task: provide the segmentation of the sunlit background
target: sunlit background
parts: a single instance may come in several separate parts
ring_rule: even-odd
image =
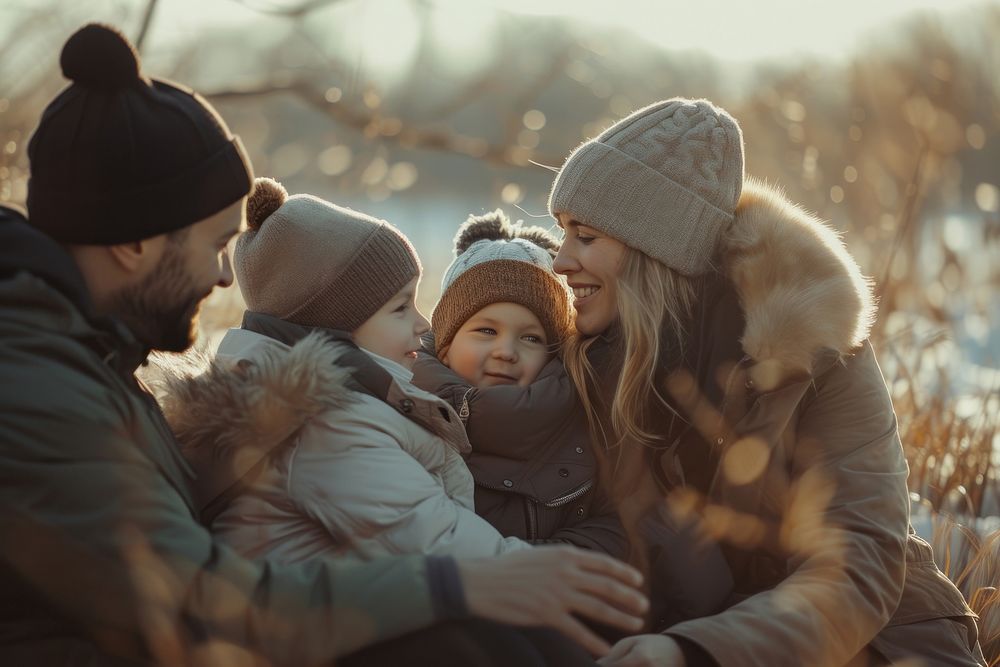
[[[984,650],[1000,664],[1000,504],[996,488],[1000,425],[1000,17],[1000,2],[953,0],[841,0],[835,3],[771,0],[713,2],[529,0],[0,0],[0,199],[23,203],[27,176],[26,143],[43,106],[64,84],[57,65],[60,46],[83,23],[95,20],[116,24],[137,43],[149,73],[190,84],[212,100],[248,147],[257,173],[279,179],[291,193],[307,192],[384,217],[411,237],[426,267],[420,302],[429,314],[451,255],[452,235],[467,215],[501,207],[513,216],[551,227],[545,204],[552,173],[573,147],[636,108],[670,96],[707,97],[734,113],[744,129],[748,173],[783,186],[791,198],[832,222],[878,287],[881,313],[873,337],[896,407],[911,474],[914,526],[935,544],[935,556],[980,613]],[[210,347],[224,328],[238,323],[243,307],[236,289],[215,293],[202,313],[203,346]]]
[[[552,172],[575,145],[640,106],[670,96],[708,97],[734,113],[745,131],[748,173],[782,185],[791,197],[835,224],[878,289],[882,310],[874,339],[895,397],[914,473],[911,484],[935,505],[964,508],[973,514],[1000,514],[992,480],[1000,398],[1000,169],[1000,3],[957,0],[843,0],[833,3],[769,0],[721,2],[517,0],[1,0],[0,13],[0,198],[23,203],[27,176],[26,143],[41,108],[64,85],[57,64],[60,45],[81,24],[95,19],[116,24],[138,43],[148,72],[192,85],[213,101],[248,148],[258,174],[278,178],[292,193],[307,192],[384,217],[410,236],[427,267],[420,299],[426,313],[434,305],[456,227],[469,214],[502,207],[511,215],[549,226],[545,203]],[[207,340],[238,320],[242,308],[236,289],[214,295],[203,319]]]

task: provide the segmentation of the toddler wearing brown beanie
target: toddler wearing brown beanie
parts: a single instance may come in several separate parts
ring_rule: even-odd
[[[596,467],[581,407],[557,352],[572,327],[569,291],[552,269],[552,260],[560,241],[543,228],[512,224],[500,210],[467,219],[455,237],[455,259],[445,272],[440,300],[432,314],[435,354],[421,353],[414,367],[414,384],[445,399],[460,413],[472,447],[466,460],[476,482],[475,509],[503,534],[529,540],[565,542],[625,559],[629,545],[615,510],[596,489]]]
[[[435,351],[440,360],[469,382],[479,387],[507,384],[528,385],[533,381],[551,354],[567,336],[572,325],[567,287],[551,268],[553,257],[559,246],[558,240],[541,227],[523,227],[520,223],[512,224],[499,209],[483,216],[471,216],[460,228],[455,238],[455,259],[445,272],[440,299],[432,314]]]

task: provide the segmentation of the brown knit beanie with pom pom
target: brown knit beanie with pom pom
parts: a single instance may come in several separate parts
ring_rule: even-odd
[[[183,228],[214,215],[236,203],[249,193],[253,180],[250,163],[238,138],[233,136],[211,105],[191,90],[177,84],[144,76],[135,49],[119,31],[105,25],[89,24],[70,37],[61,51],[60,62],[64,76],[72,81],[46,108],[28,146],[30,165],[27,204],[30,222],[62,244],[111,245],[141,240]]]
[[[559,241],[545,229],[535,226],[525,227],[519,222],[512,224],[500,210],[480,216],[472,216],[460,227],[455,239],[455,259],[446,271],[442,283],[442,295],[432,314],[431,324],[435,339],[435,350],[438,357],[442,356],[463,324],[478,311],[494,303],[514,303],[528,308],[540,321],[545,331],[548,344],[555,345],[564,341],[572,326],[569,293],[565,285],[552,269],[553,258],[559,247]]]
[[[250,310],[299,324],[353,332],[421,272],[420,262],[413,247],[404,235],[388,223],[309,195],[289,196],[283,186],[272,179],[258,178],[247,204],[248,229],[238,237],[234,253],[234,267],[241,292]]]

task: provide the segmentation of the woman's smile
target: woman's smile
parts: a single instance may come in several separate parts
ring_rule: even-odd
[[[577,312],[575,321],[577,330],[584,335],[596,335],[602,333],[618,316],[616,286],[626,248],[623,243],[573,219],[569,215],[561,213],[557,217],[565,235],[561,247],[553,263],[554,270],[565,276],[574,296],[573,306]]]

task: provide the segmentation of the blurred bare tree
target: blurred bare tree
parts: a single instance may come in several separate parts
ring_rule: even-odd
[[[1000,79],[1000,7],[995,2],[954,14],[923,13],[883,29],[846,61],[807,59],[751,64],[735,71],[703,53],[671,53],[622,31],[583,25],[562,17],[528,17],[500,11],[473,37],[480,60],[460,74],[434,25],[437,13],[449,10],[431,0],[411,0],[416,43],[404,71],[386,83],[360,56],[338,46],[357,27],[338,13],[361,5],[350,0],[238,0],[260,17],[255,26],[192,36],[156,53],[156,73],[191,84],[216,102],[249,149],[258,171],[294,183],[292,189],[377,204],[405,192],[406,203],[430,200],[462,207],[524,206],[531,213],[543,213],[551,174],[532,163],[557,167],[574,146],[636,108],[669,96],[709,97],[731,111],[743,125],[750,174],[782,185],[791,198],[828,219],[841,231],[865,270],[877,280],[881,311],[876,337],[897,377],[899,403],[924,412],[934,401],[907,401],[905,392],[924,386],[925,378],[906,378],[896,345],[917,346],[906,328],[915,316],[957,336],[975,336],[994,367],[1000,362],[995,329],[1000,248]],[[88,19],[86,9],[53,0],[13,12],[0,51],[0,199],[22,202],[26,193],[26,141],[41,109],[63,84],[55,55],[63,39]],[[111,18],[145,48],[156,35],[162,9],[155,0],[115,3]],[[936,497],[942,498],[962,483],[925,452],[916,470],[933,470],[946,481]],[[912,422],[915,433],[930,433],[937,449],[950,431]],[[234,313],[220,309],[205,314],[213,326],[226,326]],[[443,220],[440,235],[449,237],[458,220]],[[426,264],[448,261],[446,247]],[[929,390],[951,391],[933,376]],[[973,502],[979,509],[985,501],[980,488]]]

